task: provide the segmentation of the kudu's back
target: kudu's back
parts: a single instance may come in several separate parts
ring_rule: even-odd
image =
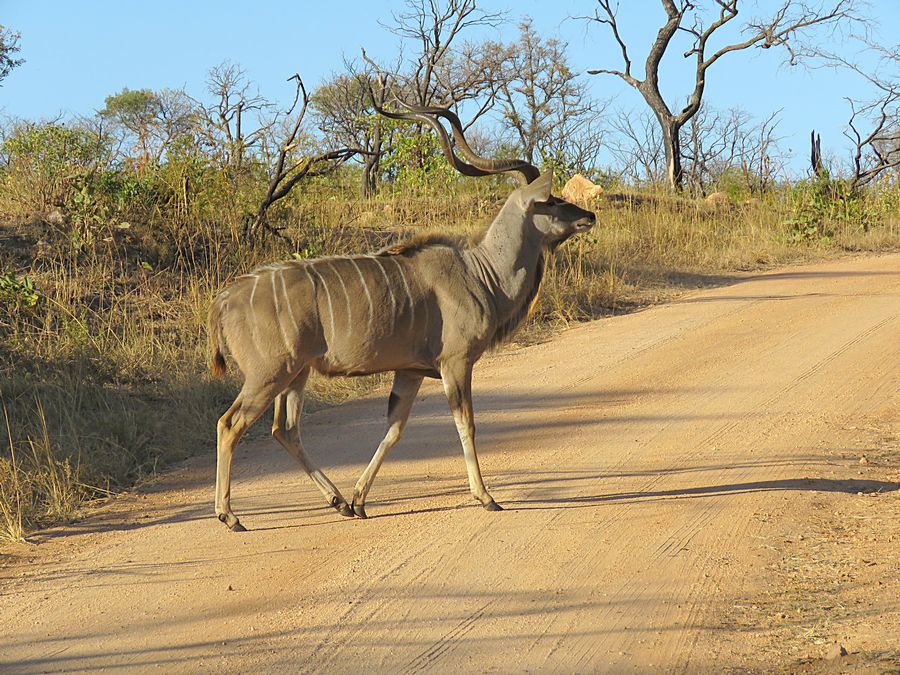
[[[357,375],[400,369],[420,370],[434,375],[434,364],[447,343],[478,329],[482,321],[472,320],[476,312],[471,299],[471,290],[459,251],[447,245],[427,245],[374,255],[325,258],[307,261],[291,261],[263,267],[237,279],[214,299],[210,312],[210,335],[216,338],[220,333],[237,364],[246,377],[256,374],[267,376],[308,363],[320,372],[330,375]],[[213,369],[217,371],[222,355],[214,338]],[[448,326],[449,320],[471,324],[467,326]],[[445,316],[448,306],[454,308],[453,317]]]

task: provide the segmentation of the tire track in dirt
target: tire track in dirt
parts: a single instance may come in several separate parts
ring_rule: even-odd
[[[428,668],[433,667],[442,656],[457,642],[473,629],[477,622],[484,614],[490,603],[486,603],[457,624],[453,629],[444,635],[420,654],[401,672],[406,673],[422,672]]]

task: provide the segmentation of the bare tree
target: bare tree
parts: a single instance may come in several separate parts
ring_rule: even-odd
[[[272,114],[273,105],[257,92],[247,78],[245,71],[236,64],[224,62],[208,70],[207,89],[212,98],[212,104],[201,106],[206,119],[206,139],[212,147],[222,166],[232,169],[236,173],[240,172],[246,158],[271,130],[277,120],[277,115]]]
[[[8,76],[12,69],[22,64],[25,60],[13,58],[20,50],[19,42],[20,38],[20,33],[11,30],[0,24],[0,82]]]
[[[377,63],[362,50],[362,57],[372,70],[373,98],[380,100],[379,107],[395,98],[423,109],[436,106],[450,107],[457,113],[464,102],[477,101],[477,106],[463,130],[467,130],[494,106],[504,53],[491,42],[463,42],[464,33],[475,27],[497,27],[505,20],[504,12],[489,13],[478,8],[475,0],[406,0],[404,10],[392,15],[392,24],[381,24],[403,40],[396,66],[388,67]],[[428,166],[428,158],[422,153],[410,159],[417,168]],[[416,136],[421,132],[421,125],[417,123]]]
[[[744,134],[739,153],[741,168],[745,183],[752,193],[761,193],[766,192],[785,170],[786,157],[779,144],[782,139],[777,134],[781,109],[774,112],[750,129],[749,133]]]
[[[844,135],[852,144],[849,179],[851,192],[855,192],[876,180],[885,173],[900,170],[900,44],[888,47],[874,43],[867,37],[860,40],[864,52],[875,58],[875,66],[864,67],[855,61],[822,47],[814,48],[813,53],[822,67],[847,70],[863,78],[874,90],[873,96],[867,99],[847,99],[851,113]],[[814,130],[812,135],[811,160],[813,173],[817,173],[821,166],[821,144]]]
[[[900,99],[900,91],[895,84],[891,89],[884,90],[883,96],[858,107],[855,101],[850,101],[852,112],[845,135],[854,143],[852,160],[853,172],[851,183],[851,190],[856,190],[869,184],[887,171],[900,169],[900,111],[897,106]],[[859,127],[860,119],[869,119],[869,132],[861,131]]]
[[[408,102],[424,107],[440,104],[457,106],[462,101],[478,97],[486,91],[493,91],[496,52],[474,43],[459,44],[460,36],[473,27],[497,27],[503,22],[505,14],[501,12],[488,13],[478,8],[475,0],[406,0],[406,10],[393,14],[393,24],[384,27],[415,46],[405,71],[393,73],[395,82],[400,86]]]
[[[856,191],[878,179],[883,173],[900,170],[900,45],[888,48],[868,42],[867,48],[880,58],[880,67],[869,73],[858,65],[834,55],[826,55],[826,59],[830,64],[849,69],[865,78],[876,92],[872,98],[863,101],[847,99],[851,109],[851,115],[845,135],[853,143],[852,158],[851,190]]]
[[[711,38],[738,16],[741,0],[713,0],[719,14],[709,22],[695,0],[660,0],[666,17],[646,57],[643,80],[632,72],[632,59],[617,22],[618,4],[614,8],[611,0],[598,0],[599,7],[589,20],[607,27],[619,47],[624,64],[622,69],[593,69],[590,74],[610,74],[618,77],[639,91],[658,120],[665,150],[667,179],[672,189],[681,189],[683,181],[680,130],[699,110],[705,93],[707,73],[710,67],[725,55],[753,48],[783,47],[787,52],[789,62],[794,63],[807,52],[802,43],[815,29],[835,30],[842,25],[861,20],[855,13],[860,0],[832,0],[828,5],[815,7],[804,0],[782,0],[774,13],[766,17],[751,19],[742,26],[741,38],[708,54],[708,44]],[[683,108],[677,114],[664,99],[660,90],[659,73],[661,62],[675,37],[680,31],[689,37],[690,45],[683,55],[687,59],[693,59],[695,64],[694,85]]]
[[[710,182],[733,166],[739,149],[740,132],[749,116],[746,112],[738,109],[719,111],[706,106],[701,106],[697,113],[685,124],[685,132],[682,144],[682,154],[684,181],[687,187],[696,194],[703,194]]]
[[[703,105],[696,115],[686,124],[682,152],[684,163],[684,181],[696,194],[703,194],[711,184],[717,183],[730,171],[738,173],[750,191],[758,192],[763,190],[769,185],[780,168],[781,160],[777,132],[779,111],[773,113],[757,124],[749,113],[736,107],[722,112]]]
[[[617,173],[629,183],[658,184],[663,180],[665,173],[665,156],[659,126],[649,111],[643,110],[638,112],[620,111],[618,115],[611,118],[610,125],[614,133],[608,137],[607,147],[619,167]]]
[[[579,80],[568,64],[567,45],[555,39],[543,39],[535,30],[530,19],[520,23],[520,36],[517,42],[506,47],[497,44],[495,49],[503,52],[503,70],[497,80],[497,98],[504,125],[513,132],[522,155],[528,162],[534,163],[538,155],[543,162],[557,162],[561,157],[581,170],[593,164],[599,151],[602,135],[598,121],[606,105],[592,99],[585,83]]]
[[[247,234],[249,238],[254,239],[264,230],[278,235],[278,230],[270,225],[267,217],[268,209],[277,201],[286,197],[295,186],[303,179],[326,175],[331,173],[358,154],[368,154],[365,150],[353,147],[341,147],[334,149],[318,150],[309,142],[306,148],[302,147],[307,140],[303,131],[303,127],[310,101],[310,97],[299,75],[295,74],[288,80],[296,80],[295,99],[283,118],[285,132],[280,140],[273,167],[270,172],[266,194],[260,205],[255,218],[248,228]]]

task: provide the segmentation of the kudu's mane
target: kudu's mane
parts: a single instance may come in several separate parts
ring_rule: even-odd
[[[472,240],[460,235],[450,235],[439,233],[422,233],[379,250],[375,255],[382,256],[396,255],[409,256],[426,249],[438,247],[446,247],[458,250],[462,250],[472,247]]]

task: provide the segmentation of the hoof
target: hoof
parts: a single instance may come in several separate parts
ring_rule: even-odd
[[[359,518],[364,519],[368,518],[363,504],[357,504],[353,503],[353,513]]]
[[[488,503],[483,505],[484,509],[488,511],[495,512],[502,511],[503,509],[502,507],[492,500]]]
[[[354,512],[346,502],[342,502],[335,506],[336,509],[341,516],[348,517],[354,517]]]
[[[231,517],[235,519],[233,524],[229,524],[229,518],[228,514],[222,514],[218,514],[217,517],[219,521],[226,525],[230,531],[237,532],[241,532],[248,531],[240,523],[238,519],[232,515]]]

